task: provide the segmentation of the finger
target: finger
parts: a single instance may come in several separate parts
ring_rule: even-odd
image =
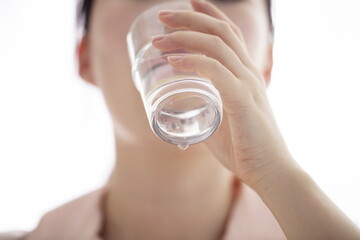
[[[192,5],[194,9],[195,10],[206,14],[218,19],[228,22],[233,30],[237,35],[243,43],[245,47],[246,45],[242,32],[240,30],[236,24],[224,13],[217,7],[213,4],[207,1],[203,0],[191,0]]]
[[[240,90],[244,89],[242,82],[228,69],[225,66],[215,59],[203,55],[189,54],[191,55],[186,55],[168,56],[168,60],[171,65],[175,68],[182,71],[187,72],[195,72],[200,76],[210,80],[216,88],[220,93],[223,103],[224,110],[228,113],[232,113],[235,112],[234,106],[237,106],[236,102],[240,102],[239,97],[243,96]]]
[[[169,27],[176,29],[183,28],[188,29],[194,31],[205,33],[218,36],[238,55],[239,59],[243,62],[245,66],[249,67],[249,61],[247,53],[245,47],[233,30],[229,23],[229,22],[215,18],[205,14],[198,12],[182,10],[174,11],[165,10],[159,12],[159,17],[161,21]]]
[[[235,53],[220,37],[199,32],[189,31],[179,31],[164,35],[156,36],[153,40],[152,44],[157,48],[164,51],[171,51],[181,49],[185,49],[197,53],[204,54],[210,57],[215,59],[220,62],[233,73],[236,77],[248,78],[250,73],[248,69],[244,66]]]

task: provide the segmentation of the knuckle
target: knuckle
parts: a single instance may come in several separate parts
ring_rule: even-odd
[[[185,28],[191,29],[192,27],[192,22],[190,21],[185,20],[184,22],[183,20],[183,24]]]
[[[193,12],[183,11],[179,13],[182,13],[180,14],[179,14],[178,18],[181,18],[181,23],[187,28],[191,28],[192,24],[192,23],[191,19],[195,19],[193,18],[195,17]]]
[[[181,31],[174,31],[176,32],[169,33],[168,37],[173,39],[174,40],[175,40],[181,37],[182,35]]]
[[[223,33],[228,33],[232,31],[232,28],[229,22],[225,21],[220,21],[219,24],[219,31]]]
[[[235,27],[234,29],[236,34],[242,38],[243,36],[243,34],[239,27]]]
[[[187,34],[183,31],[174,31],[176,32],[169,33],[168,38],[171,42],[177,45],[182,45],[180,46],[184,45],[184,43],[187,37],[185,34]]]
[[[223,44],[223,40],[218,36],[217,35],[213,35],[212,40],[212,41],[214,45],[214,47],[215,47],[219,46]]]
[[[245,42],[243,34],[240,28],[236,26],[236,27],[233,28],[234,33],[237,35],[242,42]]]
[[[216,73],[220,71],[222,71],[223,67],[221,63],[217,60],[216,59],[212,59],[212,68],[215,74]]]
[[[177,55],[181,57],[178,62],[182,63],[180,64],[182,65],[186,65],[189,61],[189,56],[181,54]]]

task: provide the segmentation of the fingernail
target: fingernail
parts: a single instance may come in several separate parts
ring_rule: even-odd
[[[158,12],[159,16],[167,16],[165,17],[172,16],[174,13],[174,11],[168,10],[161,10]]]
[[[168,61],[170,61],[175,62],[180,60],[184,57],[182,56],[169,56],[167,57]]]
[[[152,41],[158,41],[163,39],[167,36],[163,34],[160,35],[152,36]]]

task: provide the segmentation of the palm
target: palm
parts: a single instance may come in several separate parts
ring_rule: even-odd
[[[225,112],[221,124],[217,131],[207,140],[204,143],[208,148],[214,155],[224,166],[230,170],[235,169],[234,166],[234,158],[232,149],[233,149],[231,136],[231,132],[229,122],[229,120],[226,113]]]

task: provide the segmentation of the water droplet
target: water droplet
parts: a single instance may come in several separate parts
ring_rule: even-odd
[[[190,145],[184,144],[179,144],[178,147],[182,150],[186,150],[189,146]]]

